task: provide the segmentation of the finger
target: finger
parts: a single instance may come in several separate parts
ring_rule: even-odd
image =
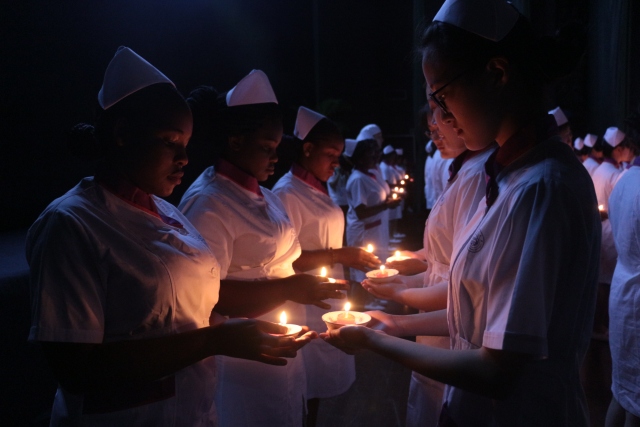
[[[328,310],[331,309],[331,305],[323,302],[322,301],[318,301],[311,304],[313,305],[320,308]]]

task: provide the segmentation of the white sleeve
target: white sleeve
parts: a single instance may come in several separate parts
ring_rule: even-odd
[[[99,268],[99,261],[96,252],[97,243],[93,242],[90,231],[86,229],[77,215],[71,215],[64,212],[53,212],[34,230],[30,230],[28,246],[28,255],[30,267],[30,281],[32,301],[32,324],[29,340],[87,343],[102,343],[104,334],[104,318],[107,289]]]

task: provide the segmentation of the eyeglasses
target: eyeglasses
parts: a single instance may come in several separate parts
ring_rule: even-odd
[[[428,93],[428,97],[440,108],[442,109],[444,113],[448,114],[449,112],[447,108],[443,97],[439,98],[437,97],[438,93],[445,89],[448,86],[454,82],[468,72],[470,70],[466,70],[456,76],[448,82],[435,91]]]

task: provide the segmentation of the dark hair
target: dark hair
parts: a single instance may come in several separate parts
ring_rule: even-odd
[[[77,124],[69,131],[67,141],[67,148],[73,154],[85,160],[98,160],[106,158],[117,147],[114,142],[116,125],[122,124],[125,132],[135,135],[145,128],[160,126],[164,120],[166,111],[189,111],[189,107],[182,96],[173,85],[166,83],[161,83],[148,86],[129,95],[105,110],[100,109],[95,127],[89,124],[83,123]]]
[[[638,151],[638,147],[633,139],[625,135],[625,138],[619,143],[617,147],[627,147],[635,153],[639,152]],[[603,140],[602,145],[602,151],[604,156],[610,158],[612,154],[616,147],[611,146],[610,144]]]
[[[592,148],[585,145],[582,149],[579,150],[574,148],[574,152],[579,156],[585,155],[589,155],[591,152]]]
[[[543,85],[569,75],[576,66],[584,52],[586,44],[586,34],[582,26],[573,24],[564,28],[554,37],[537,38],[528,20],[521,15],[514,26],[502,40],[495,42],[464,30],[450,24],[438,21],[432,22],[423,33],[418,46],[421,53],[433,45],[440,57],[459,65],[464,69],[483,66],[492,57],[504,57],[517,66],[534,95]]]
[[[358,141],[353,153],[351,157],[352,169],[359,163],[366,153],[373,149],[378,149],[378,142],[374,139],[363,139],[365,140]]]
[[[316,144],[323,144],[321,143],[337,140],[335,139],[345,141],[338,127],[334,122],[327,118],[323,118],[317,123],[316,123],[303,140],[295,137],[297,143],[293,148],[294,152],[289,154],[295,159],[299,159],[303,154],[303,142],[310,142]]]
[[[235,136],[248,135],[269,124],[282,122],[282,112],[278,104],[272,103],[250,104],[230,107],[226,105],[226,92],[220,94],[213,88],[209,86],[200,86],[191,92],[187,100],[192,109],[194,116],[194,139],[213,146],[214,157],[218,157],[224,153],[228,145],[228,137]]]

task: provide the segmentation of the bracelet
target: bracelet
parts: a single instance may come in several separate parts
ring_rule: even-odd
[[[331,259],[330,264],[331,268],[333,268],[335,263],[335,255],[333,250],[330,246],[329,251],[330,257]]]

